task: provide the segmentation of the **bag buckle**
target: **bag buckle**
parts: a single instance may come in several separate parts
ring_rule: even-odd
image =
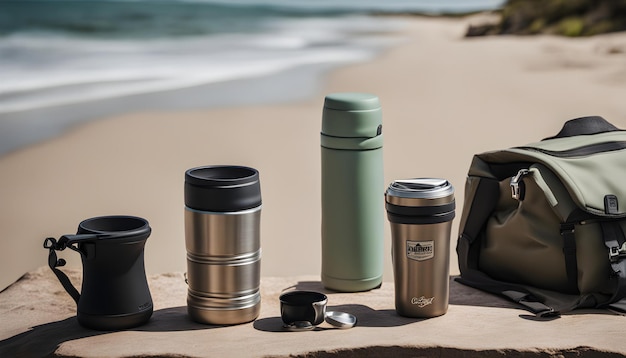
[[[524,176],[525,176],[529,173],[529,169],[522,169],[518,171],[518,172],[515,176],[511,178],[510,182],[511,192],[512,198],[519,201],[523,200],[523,189],[520,185],[521,182]]]
[[[620,246],[616,245],[609,248],[609,258],[611,262],[616,262],[622,256],[626,256],[626,242]]]

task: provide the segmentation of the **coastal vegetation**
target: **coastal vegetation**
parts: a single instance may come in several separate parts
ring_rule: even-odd
[[[498,22],[469,26],[466,36],[478,36],[508,34],[530,35],[537,34],[553,34],[571,37],[590,36],[604,33],[622,31],[626,31],[626,0],[508,0],[499,11],[500,17]]]

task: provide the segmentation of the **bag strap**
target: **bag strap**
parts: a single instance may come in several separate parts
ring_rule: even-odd
[[[582,117],[570,120],[566,122],[558,134],[552,137],[546,138],[544,140],[569,137],[581,135],[588,135],[621,130],[599,116],[589,116],[587,117]]]
[[[556,309],[548,305],[541,301],[534,295],[523,287],[495,280],[480,271],[472,270],[472,274],[456,278],[455,281],[471,287],[504,297],[520,305],[527,310],[539,317],[556,317],[560,316],[560,312]]]
[[[577,258],[575,234],[575,225],[572,223],[562,223],[560,229],[560,233],[563,240],[563,251],[565,263],[566,275],[567,276],[569,293],[578,293],[578,271]]]
[[[602,221],[600,225],[605,244],[609,251],[608,257],[609,256],[611,267],[613,271],[613,276],[617,279],[616,288],[612,297],[608,302],[609,306],[616,304],[616,307],[615,308],[626,312],[626,309],[622,309],[624,303],[620,304],[617,304],[619,301],[626,299],[626,238],[618,222],[614,221]]]
[[[464,212],[465,219],[461,224],[459,236],[456,249],[459,262],[459,268],[462,276],[470,270],[476,269],[478,264],[478,253],[477,246],[473,245],[476,240],[480,240],[479,236],[481,231],[495,207],[498,201],[499,193],[499,184],[496,179],[481,177],[477,177],[478,183],[473,193],[466,193],[465,204],[464,210],[470,209],[466,213]]]
[[[68,244],[69,240],[65,237],[61,237],[58,242],[53,238],[46,238],[43,247],[49,249],[48,264],[51,269],[58,279],[66,291],[74,300],[77,305],[80,298],[80,294],[76,288],[75,288],[66,274],[56,267],[61,267],[66,265],[66,262],[63,258],[57,259],[56,250],[61,251],[68,247],[74,250],[78,250],[73,246]]]
[[[626,298],[625,298],[607,305],[607,309],[623,315],[626,314]]]

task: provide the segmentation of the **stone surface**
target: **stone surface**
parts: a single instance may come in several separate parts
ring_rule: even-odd
[[[626,355],[626,341],[622,339],[626,317],[599,310],[587,310],[549,320],[539,319],[505,300],[464,286],[452,281],[449,311],[443,316],[430,319],[411,319],[398,316],[394,309],[394,285],[386,281],[380,289],[361,293],[336,293],[326,291],[315,276],[262,278],[262,307],[260,317],[252,323],[223,327],[198,324],[189,320],[186,313],[186,285],[181,273],[157,275],[148,278],[156,310],[149,323],[141,327],[119,332],[102,332],[85,329],[78,325],[75,316],[75,305],[48,268],[41,268],[25,276],[0,294],[0,357],[36,357],[40,356],[85,357],[280,357],[291,356],[314,357],[346,356],[350,357],[379,356],[410,357],[422,356],[537,357],[593,357],[600,353],[609,357]],[[294,289],[323,291],[329,296],[328,309],[344,311],[358,316],[357,327],[340,331],[324,324],[311,332],[284,332],[279,314],[278,296],[285,290]],[[80,272],[69,270],[68,274],[77,286],[80,282]]]

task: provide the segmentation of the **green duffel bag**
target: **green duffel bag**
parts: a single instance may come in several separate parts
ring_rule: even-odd
[[[457,280],[461,283],[509,298],[540,316],[556,315],[580,308],[606,308],[626,311],[626,178],[626,131],[617,128],[600,117],[585,117],[568,121],[557,135],[532,144],[474,155],[466,181],[464,206],[461,218],[457,248],[461,275]]]

